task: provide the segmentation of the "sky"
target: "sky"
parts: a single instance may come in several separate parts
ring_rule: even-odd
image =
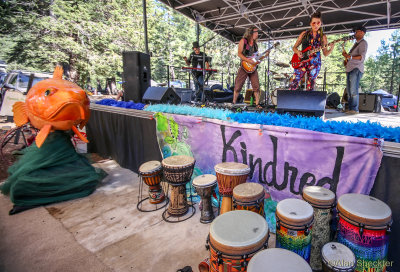
[[[367,36],[366,34],[364,38],[367,42],[368,44],[367,58],[371,56],[376,55],[378,49],[381,44],[381,40],[385,40],[388,41],[391,36],[391,34],[396,30],[392,29],[390,30],[384,30],[367,32]]]

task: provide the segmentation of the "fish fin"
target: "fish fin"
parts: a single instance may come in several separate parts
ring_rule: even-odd
[[[46,139],[51,130],[52,126],[48,124],[46,125],[44,125],[37,135],[35,141],[38,148],[40,148]]]
[[[20,127],[25,124],[29,122],[29,121],[26,108],[26,104],[23,102],[19,101],[19,102],[14,103],[12,108],[13,108],[12,110],[14,114],[14,121],[17,126]]]
[[[78,129],[74,126],[72,126],[72,129],[79,138],[81,140],[85,142],[86,143],[90,142],[86,139],[87,138],[83,136]]]
[[[63,73],[63,68],[61,66],[57,65],[54,71],[53,76],[54,79],[62,79]]]

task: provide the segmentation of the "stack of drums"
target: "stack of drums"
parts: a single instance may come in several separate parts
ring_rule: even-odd
[[[193,157],[182,155],[175,156],[171,156],[167,158],[162,161],[163,172],[165,180],[172,186],[171,191],[170,203],[168,207],[168,213],[170,216],[174,216],[178,217],[184,215],[188,212],[188,206],[186,192],[186,183],[190,182],[194,167],[195,161]]]
[[[388,236],[392,221],[392,213],[390,207],[382,201],[370,196],[358,194],[343,194],[338,201],[337,208],[339,215],[338,231],[337,240],[351,249],[351,251],[355,254],[357,261],[356,271],[371,271],[382,272],[386,271],[388,247]]]
[[[233,191],[234,187],[242,183],[246,182],[250,169],[247,165],[241,163],[229,162],[221,163],[216,165],[214,169],[215,169],[217,178],[219,193],[223,196],[221,206],[220,214],[227,212],[232,210],[233,204],[232,199]]]
[[[233,189],[233,206],[235,210],[247,210],[252,211],[259,214],[264,217],[265,216],[264,211],[264,202],[265,194],[264,187],[257,183],[244,183],[237,186]]]
[[[212,207],[211,196],[217,184],[216,175],[207,174],[206,175],[202,175],[197,177],[194,179],[192,184],[195,189],[197,193],[201,198],[202,202],[202,207],[200,221],[202,223],[209,223],[213,221],[214,217],[214,215]]]
[[[277,248],[273,248],[269,249],[263,250],[254,255],[254,256],[250,261],[246,272],[308,272],[312,272],[312,270],[308,263],[302,258],[298,255],[292,252],[285,249]]]
[[[276,209],[276,248],[283,248],[294,252],[301,256],[308,262],[310,261],[312,228],[313,224],[313,207],[304,200],[296,199],[286,199],[279,202]]]
[[[335,203],[336,196],[333,192],[325,188],[317,186],[308,186],[303,191],[303,199],[309,203],[313,207],[314,211],[314,219],[312,235],[310,264],[313,270],[321,270],[322,268],[321,257],[320,253],[323,246],[330,241],[331,231],[330,223],[332,218],[333,210]]]
[[[354,254],[349,248],[342,244],[334,242],[331,242],[324,245],[321,250],[322,262],[322,266],[323,272],[353,272],[356,266],[356,259]]]
[[[152,204],[157,204],[163,202],[165,198],[165,196],[161,186],[160,186],[162,174],[162,164],[158,161],[150,161],[143,164],[139,167],[139,172],[145,184],[149,186],[149,202]]]
[[[241,210],[224,213],[219,216],[211,223],[209,236],[210,256],[210,272],[229,271],[235,272],[238,271],[245,271],[250,260],[257,252],[267,247],[269,232],[268,226],[266,220],[262,217],[253,212]]]

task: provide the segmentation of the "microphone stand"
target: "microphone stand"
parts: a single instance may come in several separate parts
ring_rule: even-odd
[[[268,54],[267,59],[267,87],[266,94],[264,96],[264,103],[268,109],[269,104],[270,92],[270,54]],[[271,35],[271,31],[269,28],[268,30],[268,48],[270,48]],[[268,95],[268,100],[267,98]]]
[[[205,56],[206,44],[213,40],[218,34],[217,32],[214,36],[213,36],[208,40],[201,45],[200,48],[203,47],[202,57],[202,68],[203,68],[202,72],[203,80],[201,86],[201,102],[204,103],[205,101],[204,87],[205,79],[205,63],[206,61]]]

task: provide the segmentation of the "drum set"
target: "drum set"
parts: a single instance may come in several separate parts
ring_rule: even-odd
[[[392,218],[391,210],[387,204],[373,197],[359,194],[344,194],[337,200],[334,192],[319,186],[307,186],[301,192],[302,199],[290,198],[279,201],[276,208],[276,248],[268,248],[269,231],[264,208],[265,190],[262,185],[246,181],[251,170],[248,165],[236,162],[223,162],[214,166],[215,174],[204,174],[193,179],[192,186],[186,186],[191,180],[196,160],[191,156],[177,155],[166,158],[161,162],[151,160],[141,165],[139,172],[141,179],[140,192],[142,196],[143,182],[148,186],[148,197],[139,199],[138,210],[148,198],[148,204],[157,207],[153,209],[140,211],[152,211],[168,206],[162,214],[164,221],[172,223],[181,222],[192,217],[195,213],[191,190],[186,188],[193,187],[202,200],[200,222],[206,224],[211,223],[205,247],[209,250],[209,257],[199,264],[199,271],[247,271],[251,272],[266,271],[318,271],[331,272],[386,271],[388,250],[388,236],[391,230]],[[219,210],[217,218],[211,200],[217,186],[223,202],[218,201]],[[331,220],[337,220],[337,231],[332,231]],[[337,208],[337,217],[332,216]],[[335,236],[338,241],[332,241]]]

